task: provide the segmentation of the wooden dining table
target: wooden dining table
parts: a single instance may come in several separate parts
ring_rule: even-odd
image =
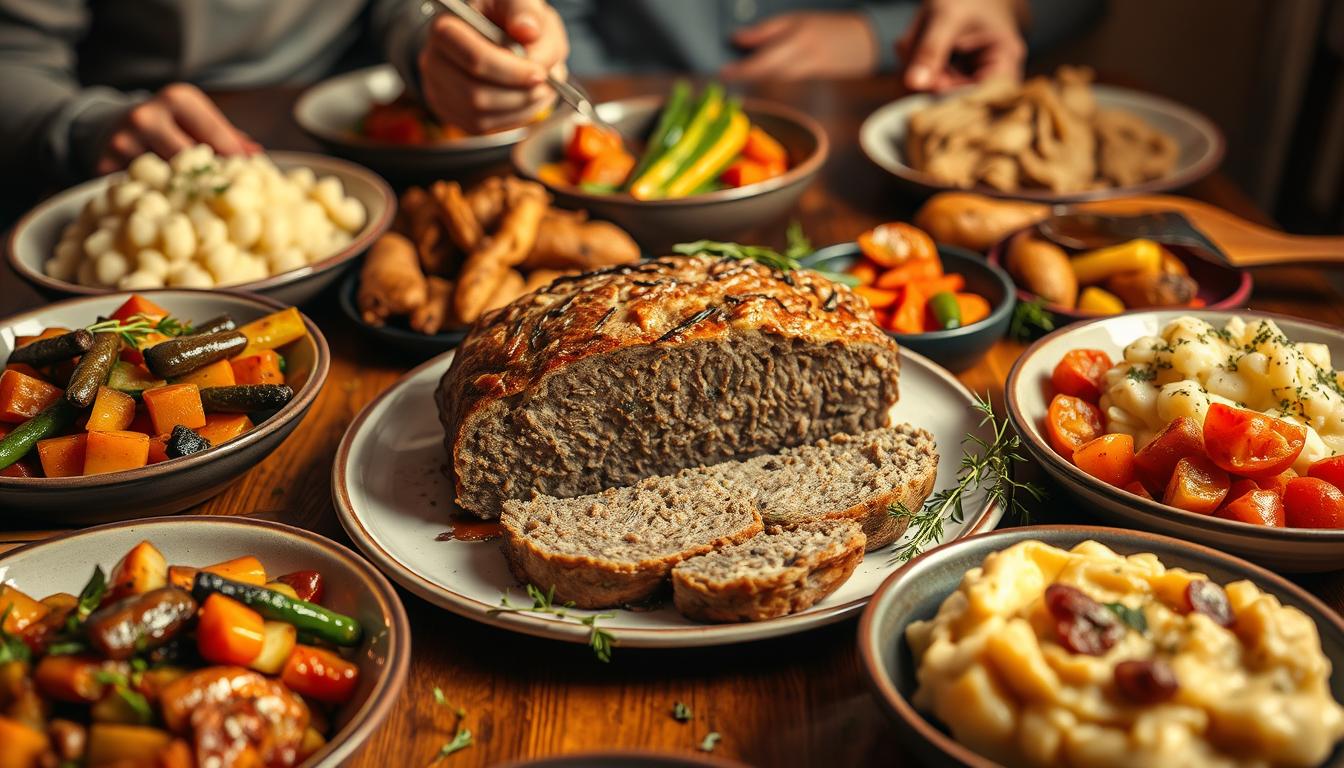
[[[597,750],[652,750],[698,756],[708,733],[720,734],[711,756],[762,766],[906,765],[914,762],[869,690],[856,647],[857,617],[788,637],[716,648],[641,650],[617,646],[609,663],[598,661],[587,647],[517,634],[460,617],[402,591],[414,636],[410,674],[389,718],[347,764],[358,767],[485,766],[521,759]],[[342,435],[361,409],[419,361],[395,356],[344,317],[329,294],[302,308],[317,322],[330,343],[333,359],[325,388],[304,421],[278,450],[217,496],[188,511],[198,514],[254,516],[301,526],[350,544],[335,517],[330,491],[333,458]],[[908,219],[920,202],[862,155],[857,139],[860,123],[877,108],[902,94],[894,77],[752,85],[745,92],[801,109],[818,120],[829,134],[832,154],[791,215],[816,245],[848,241],[877,223]],[[1250,307],[1344,325],[1344,292],[1323,272],[1300,267],[1257,270]],[[291,87],[211,94],[233,121],[270,149],[321,150],[296,127],[289,110],[299,91]],[[1001,405],[1004,377],[1025,346],[1006,339],[959,380]],[[1263,224],[1268,220],[1226,177],[1216,173],[1182,192]],[[587,82],[597,100],[665,91],[670,81],[659,76]],[[0,316],[42,305],[43,300],[10,272],[0,275]],[[1056,487],[1036,514],[1045,521],[1096,522]],[[1298,581],[1337,610],[1344,609],[1344,575],[1298,576]],[[0,551],[58,533],[54,530],[0,530]],[[742,236],[743,241],[783,246],[786,219]],[[460,726],[472,730],[472,746],[440,759],[438,752]],[[672,717],[677,702],[690,709],[685,721]],[[449,706],[436,702],[435,688],[441,689]]]

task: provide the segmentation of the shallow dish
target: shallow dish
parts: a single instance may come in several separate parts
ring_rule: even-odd
[[[1121,109],[1137,115],[1154,127],[1171,135],[1180,149],[1176,165],[1168,176],[1140,184],[1071,194],[1057,194],[1046,190],[1032,189],[1004,192],[985,186],[976,186],[973,191],[993,196],[1047,202],[1060,202],[1104,199],[1176,189],[1194,183],[1217,168],[1225,152],[1225,141],[1217,127],[1204,116],[1184,106],[1157,96],[1107,85],[1092,85],[1097,106],[1107,109]],[[864,152],[874,163],[888,172],[909,188],[922,194],[958,188],[943,184],[906,164],[903,149],[907,123],[911,115],[933,103],[936,98],[926,93],[907,96],[880,108],[869,116],[860,127],[859,141]]]
[[[526,126],[501,132],[418,146],[399,145],[367,138],[358,133],[358,127],[374,104],[390,102],[404,91],[403,81],[392,65],[380,65],[346,73],[320,82],[304,91],[295,102],[292,112],[295,121],[303,131],[334,153],[391,176],[436,179],[506,162],[511,147],[528,134]]]
[[[389,227],[396,210],[396,199],[387,183],[375,173],[347,161],[310,153],[278,151],[267,153],[279,168],[308,167],[320,176],[332,176],[340,180],[347,195],[358,199],[366,209],[366,223],[341,250],[318,262],[261,280],[223,287],[228,290],[259,293],[286,304],[301,304],[313,298],[329,285]],[[50,197],[24,215],[15,225],[7,241],[7,258],[13,270],[47,296],[100,295],[123,292],[113,288],[94,288],[52,278],[43,273],[43,265],[51,255],[65,225],[76,218],[89,198],[103,192],[114,175],[92,179]]]
[[[1011,279],[1002,268],[965,249],[946,245],[937,245],[938,254],[946,272],[965,276],[967,291],[981,295],[990,302],[991,310],[989,317],[961,328],[931,331],[921,334],[887,333],[903,347],[912,349],[954,372],[959,372],[974,366],[1008,330],[1016,301]],[[819,249],[802,260],[806,265],[835,272],[844,272],[859,258],[861,251],[856,243],[842,243]]]
[[[1344,331],[1321,324],[1272,313],[1195,310],[1163,310],[1134,312],[1075,325],[1054,332],[1038,340],[1016,361],[1007,379],[1005,393],[1008,415],[1029,453],[1041,467],[1068,491],[1100,516],[1118,524],[1129,525],[1219,548],[1283,572],[1336,571],[1344,561],[1344,530],[1261,527],[1181,510],[1118,489],[1086,474],[1060,456],[1048,444],[1043,433],[1043,422],[1051,396],[1050,373],[1066,352],[1078,348],[1099,348],[1118,361],[1126,345],[1142,336],[1157,335],[1166,323],[1181,316],[1195,316],[1219,327],[1232,317],[1272,319],[1293,342],[1319,342],[1329,347],[1333,360],[1344,359]]]
[[[366,335],[412,358],[423,360],[456,347],[466,337],[466,329],[447,331],[432,335],[423,334],[406,327],[404,319],[392,319],[381,327],[368,324],[363,320],[358,309],[357,298],[360,276],[358,270],[353,270],[342,280],[338,290],[338,299],[342,312]]]
[[[523,591],[509,571],[497,542],[437,541],[436,536],[451,526],[451,483],[444,473],[443,433],[434,402],[434,391],[452,359],[451,351],[414,369],[362,410],[342,439],[333,468],[332,491],[339,518],[355,544],[396,582],[432,603],[472,619],[523,633],[586,644],[590,630],[573,619],[519,614],[490,614],[508,590],[516,604]],[[600,625],[613,634],[618,647],[685,647],[727,644],[790,634],[837,621],[858,611],[893,567],[891,547],[868,553],[852,577],[834,594],[806,611],[770,621],[729,625],[703,625],[679,615],[669,603],[647,611],[617,610]],[[934,492],[955,485],[961,452],[960,441],[968,434],[989,435],[972,406],[973,396],[949,374],[922,356],[902,349],[901,401],[891,410],[893,419],[918,425],[933,433],[941,456]],[[946,526],[944,541],[994,527],[1003,511],[979,494],[967,498],[965,522]]]
[[[0,556],[0,581],[37,596],[59,592],[78,593],[96,564],[108,570],[119,556],[144,539],[150,541],[165,555],[169,563],[206,564],[249,554],[254,555],[271,571],[279,573],[307,569],[320,571],[326,580],[326,606],[357,619],[365,629],[366,640],[351,659],[360,667],[360,682],[352,700],[340,709],[329,744],[303,764],[303,768],[340,765],[368,738],[394,708],[410,664],[410,626],[397,594],[384,577],[354,552],[319,535],[280,523],[225,516],[185,516],[125,522],[100,526],[26,545]]]
[[[283,348],[294,397],[283,408],[242,436],[201,453],[132,470],[97,475],[61,478],[0,478],[0,506],[14,519],[45,525],[83,525],[179,512],[215,495],[270,454],[298,425],[324,385],[331,359],[327,343],[317,326],[305,316],[308,337]],[[85,327],[97,316],[109,314],[131,295],[128,291],[101,296],[70,299],[0,320],[0,359],[6,358],[15,347],[15,336],[36,334],[46,327]],[[228,291],[167,290],[139,292],[169,310],[176,317],[201,321],[226,313],[242,324],[285,307],[269,298]]]
[[[1162,246],[1177,257],[1187,268],[1199,287],[1197,295],[1207,309],[1233,309],[1245,306],[1253,290],[1253,279],[1250,272],[1220,265],[1198,256],[1190,249],[1184,246]],[[1106,316],[1062,307],[1054,304],[1046,304],[1045,308],[1057,319],[1072,322]],[[1006,249],[1011,237],[993,246],[986,255],[987,261],[996,266],[1002,266],[1006,256]],[[1018,301],[1027,302],[1039,300],[1037,295],[1020,287],[1015,287]],[[1125,311],[1146,311],[1141,309]]]
[[[1331,688],[1335,700],[1344,700],[1344,623],[1333,610],[1291,582],[1255,565],[1204,546],[1149,533],[1088,526],[1034,526],[1009,529],[963,539],[927,552],[909,563],[885,580],[865,611],[859,625],[858,644],[868,682],[902,737],[928,765],[952,765],[990,768],[999,765],[975,754],[913,708],[909,700],[916,688],[915,665],[904,632],[911,621],[932,618],[943,600],[957,588],[967,570],[979,566],[988,554],[1032,538],[1064,549],[1091,538],[1123,555],[1145,552],[1156,554],[1165,566],[1201,572],[1220,584],[1245,578],[1308,615],[1320,630],[1322,649],[1333,665]],[[1342,750],[1337,747],[1327,765],[1339,765]]]
[[[728,240],[758,226],[780,220],[796,202],[827,158],[830,143],[823,128],[810,117],[781,105],[754,99],[743,99],[743,110],[754,125],[759,125],[786,147],[791,167],[784,174],[756,184],[677,199],[639,200],[624,194],[596,195],[572,186],[547,186],[561,207],[589,210],[595,218],[611,220],[628,231],[648,251],[657,251],[680,241],[699,239]],[[538,126],[512,150],[512,162],[518,174],[539,181],[538,168],[544,163],[558,160],[576,119],[572,111],[564,110]],[[597,107],[600,116],[631,137],[644,137],[649,133],[665,99],[660,96],[647,96],[603,103]]]

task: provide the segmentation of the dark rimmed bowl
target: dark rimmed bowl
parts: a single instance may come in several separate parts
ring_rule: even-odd
[[[1263,318],[1276,322],[1292,342],[1318,342],[1328,346],[1333,360],[1344,359],[1344,331],[1327,325],[1273,313],[1196,310],[1151,310],[1127,313],[1073,325],[1053,332],[1036,341],[1017,359],[1006,380],[1004,395],[1009,419],[1035,463],[1096,514],[1115,523],[1149,530],[1216,547],[1283,572],[1313,572],[1337,570],[1344,566],[1344,530],[1264,527],[1185,511],[1123,491],[1085,473],[1050,448],[1043,431],[1048,405],[1053,394],[1050,382],[1051,371],[1067,351],[1078,348],[1101,349],[1119,361],[1127,344],[1142,336],[1156,335],[1170,320],[1189,315],[1221,328],[1232,316],[1249,320]]]
[[[1198,285],[1197,297],[1204,302],[1206,309],[1234,309],[1244,307],[1249,299],[1253,288],[1253,279],[1249,271],[1239,270],[1217,264],[1199,257],[1191,249],[1181,246],[1162,245],[1185,265]],[[1047,303],[1044,307],[1057,319],[1074,322],[1112,316],[1081,311]],[[1019,233],[1015,233],[992,247],[985,256],[987,261],[996,266],[1003,266],[1006,256],[1007,244]],[[1039,296],[1021,287],[1014,287],[1019,301],[1030,302],[1038,300]],[[1146,311],[1144,308],[1126,310],[1126,313]]]
[[[396,212],[397,200],[388,184],[374,172],[348,161],[311,153],[279,151],[268,153],[279,169],[308,167],[319,176],[332,176],[340,180],[346,195],[359,199],[366,209],[366,223],[345,247],[318,262],[257,281],[221,287],[220,290],[258,293],[285,304],[299,305],[315,297],[331,284],[388,229]],[[47,297],[90,296],[125,293],[117,289],[85,286],[48,277],[43,270],[44,263],[51,256],[65,226],[78,217],[86,202],[97,194],[102,194],[119,174],[89,180],[50,197],[29,211],[14,225],[6,244],[7,258],[14,271]]]
[[[920,334],[887,333],[901,345],[926,356],[953,372],[965,371],[981,360],[991,347],[1007,333],[1015,304],[1012,280],[998,264],[991,264],[974,252],[958,247],[939,244],[937,250],[946,272],[964,275],[967,291],[981,295],[989,301],[991,308],[989,316],[973,324],[953,329],[932,331]],[[843,272],[855,263],[862,254],[857,244],[850,242],[823,247],[802,260],[808,266],[835,272]]]
[[[561,207],[589,210],[595,217],[609,220],[626,229],[648,251],[660,251],[677,242],[705,239],[730,240],[749,230],[784,218],[824,164],[829,151],[829,140],[823,128],[809,116],[776,103],[748,98],[741,102],[753,125],[758,125],[783,144],[790,158],[790,169],[782,175],[756,184],[677,199],[639,200],[624,194],[592,194],[574,186],[547,186]],[[512,150],[512,162],[519,175],[539,181],[538,170],[543,163],[561,160],[565,143],[577,119],[571,110],[561,110],[551,119],[539,125]],[[649,133],[664,103],[663,96],[647,96],[603,103],[597,107],[600,116],[620,129],[625,136],[642,138]]]
[[[747,768],[743,763],[702,753],[673,753],[631,749],[594,752],[586,752],[511,762],[501,765],[496,768]]]
[[[943,600],[957,588],[967,570],[979,566],[988,554],[1032,538],[1064,549],[1091,538],[1124,555],[1147,552],[1157,555],[1164,565],[1201,572],[1220,584],[1246,578],[1287,605],[1298,608],[1314,621],[1321,635],[1322,650],[1332,663],[1331,692],[1336,700],[1344,701],[1344,621],[1329,607],[1288,580],[1248,562],[1204,546],[1154,534],[1119,529],[1084,526],[1035,526],[1015,528],[970,537],[927,551],[892,574],[873,597],[859,622],[858,645],[869,686],[898,730],[902,740],[912,747],[925,765],[994,768],[999,765],[972,752],[915,709],[910,702],[916,688],[916,667],[904,633],[911,621],[933,618]],[[1338,745],[1327,765],[1339,765],[1344,752]]]
[[[248,554],[258,556],[269,573],[282,574],[297,570],[315,570],[323,574],[326,585],[324,606],[358,619],[366,632],[362,644],[350,658],[359,666],[361,679],[352,700],[339,709],[332,725],[337,729],[326,746],[303,764],[301,768],[333,768],[349,758],[389,715],[405,682],[411,656],[411,631],[405,611],[394,589],[382,574],[347,548],[317,534],[280,523],[226,516],[186,516],[150,519],[104,525],[29,544],[0,556],[0,583],[11,584],[37,598],[56,592],[78,594],[96,564],[108,570],[125,552],[144,539],[161,549],[170,564],[201,566]]]
[[[365,322],[359,312],[357,303],[360,275],[358,270],[352,270],[342,281],[338,290],[338,301],[344,315],[367,336],[385,344],[410,359],[426,360],[458,346],[467,334],[467,328],[430,335],[417,332],[406,325],[404,319],[395,319],[382,326],[374,326]]]
[[[0,506],[11,520],[43,525],[83,525],[177,513],[215,495],[273,452],[298,425],[321,391],[329,369],[330,353],[326,340],[311,319],[303,317],[309,336],[280,349],[288,364],[287,377],[296,391],[293,399],[273,415],[242,436],[201,453],[136,469],[98,475],[61,478],[0,478]],[[132,294],[125,292],[92,297],[74,298],[0,320],[0,359],[6,358],[15,347],[15,336],[37,334],[43,327],[85,327],[98,315],[108,315]],[[140,292],[182,319],[202,321],[228,312],[240,325],[286,307],[270,298],[231,291],[160,290]]]

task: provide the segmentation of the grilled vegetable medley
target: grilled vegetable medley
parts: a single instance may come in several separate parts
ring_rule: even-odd
[[[9,585],[0,585],[0,768],[36,768],[40,766],[273,767],[297,765],[324,745],[333,708],[349,700],[359,683],[359,668],[342,653],[360,643],[363,628],[353,619],[322,607],[324,580],[316,570],[271,576],[256,557],[246,555],[202,568],[168,564],[161,551],[145,540],[130,550],[107,575],[98,566],[79,595],[57,593],[39,600]]]
[[[192,325],[141,295],[133,295],[108,318],[98,318],[84,329],[48,328],[35,336],[20,336],[0,376],[0,476],[56,478],[128,470],[201,452],[244,434],[291,400],[295,392],[287,384],[282,349],[308,335],[302,316],[292,307],[239,327],[231,317],[222,316]]]

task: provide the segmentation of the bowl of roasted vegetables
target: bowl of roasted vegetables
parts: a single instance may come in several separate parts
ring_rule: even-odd
[[[191,516],[109,524],[30,545],[0,556],[0,764],[9,768],[49,766],[160,766],[167,768],[337,765],[354,751],[384,719],[405,678],[410,656],[409,626],[399,599],[385,578],[351,551],[316,534],[281,524],[238,518]]]
[[[713,82],[698,91],[681,81],[665,96],[646,96],[598,104],[598,114],[621,132],[619,137],[583,121],[571,112],[561,112],[537,127],[512,150],[513,165],[521,175],[544,183],[562,207],[589,209],[595,217],[613,221],[631,232],[642,245],[651,249],[682,240],[689,231],[714,240],[730,240],[750,229],[782,217],[809,184],[829,154],[826,134],[812,118],[772,102],[732,97]]]
[[[1018,359],[1007,379],[1005,397],[1010,418],[1035,462],[1097,514],[1114,521],[1214,546],[1281,570],[1294,572],[1336,570],[1344,553],[1344,373],[1335,367],[1344,356],[1344,335],[1337,328],[1285,316],[1256,312],[1166,310],[1138,312],[1071,326],[1041,338]]]
[[[0,506],[48,521],[77,524],[178,512],[213,495],[274,450],[297,425],[318,394],[329,368],[328,345],[314,324],[295,309],[256,296],[223,292],[156,291],[67,300],[0,321],[0,352],[6,363],[0,374]]]
[[[873,306],[878,324],[900,343],[955,372],[973,366],[1007,331],[1015,302],[1011,281],[1001,268],[991,265],[973,253],[960,248],[935,244],[928,234],[905,222],[890,222],[863,233],[852,243],[843,243],[820,249],[806,259],[809,266],[847,275],[857,292]]]

